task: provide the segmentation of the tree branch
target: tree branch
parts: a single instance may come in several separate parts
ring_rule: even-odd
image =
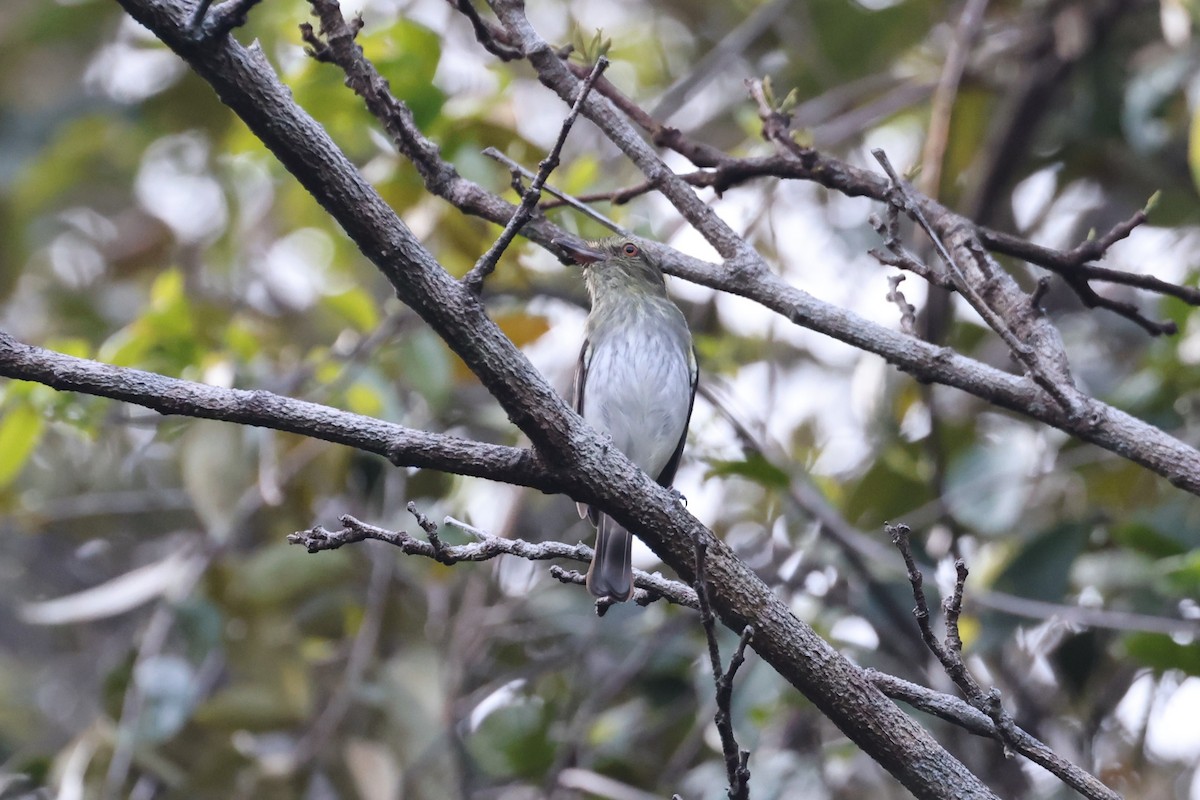
[[[531,220],[538,205],[543,187],[553,170],[559,165],[562,148],[579,112],[580,107],[595,84],[609,64],[608,58],[601,56],[597,60],[590,73],[583,83],[569,113],[562,123],[558,137],[546,158],[540,163],[538,171],[523,195],[521,204],[508,222],[500,236],[463,279],[463,283],[476,294],[481,293],[483,281],[494,269],[501,255],[525,224]]]
[[[936,229],[924,212],[913,191],[899,176],[883,151],[877,148],[872,153],[892,182],[894,192],[891,202],[915,221],[925,232],[943,262],[959,294],[964,297],[1008,347],[1013,358],[1025,368],[1029,377],[1052,397],[1070,417],[1077,417],[1081,410],[1077,391],[1071,378],[1060,336],[1048,320],[1029,302],[1011,277],[1001,271],[980,247],[968,227],[955,221]]]
[[[705,633],[711,670],[715,687],[716,706],[715,721],[722,747],[728,782],[727,796],[732,800],[748,800],[750,773],[748,766],[749,751],[739,748],[734,732],[732,721],[732,690],[734,678],[744,659],[744,651],[753,638],[753,628],[748,626],[743,631],[737,647],[727,670],[723,668],[716,636],[715,621],[708,595],[709,591],[705,567],[706,549],[702,542],[697,542],[695,549],[695,570],[694,587],[698,601],[702,624]]]
[[[0,330],[0,377],[39,382],[60,390],[73,391],[127,402],[165,414],[209,419],[285,431],[340,444],[384,456],[396,466],[428,468],[451,473],[523,485],[549,493],[561,492],[562,483],[555,470],[531,450],[477,442],[452,436],[426,432],[317,404],[258,390],[227,389],[74,357],[20,342],[7,333]]]
[[[465,562],[481,562],[508,555],[535,561],[561,559],[590,563],[593,549],[582,543],[571,545],[555,541],[531,543],[524,540],[503,538],[449,516],[443,522],[464,531],[477,540],[474,544],[451,546],[443,543],[438,533],[438,526],[417,510],[415,504],[410,502],[408,507],[429,540],[424,542],[402,530],[396,531],[375,526],[348,515],[339,516],[342,528],[333,532],[321,526],[289,534],[289,543],[303,546],[311,553],[337,549],[344,545],[373,540],[393,545],[406,554],[424,557],[449,565]],[[694,609],[700,608],[695,589],[681,582],[668,579],[658,574],[634,569],[636,591],[632,600],[643,607],[659,600]],[[583,575],[556,567],[551,567],[552,576],[565,583],[583,585]]]
[[[894,676],[868,668],[864,671],[868,678],[888,696],[960,727],[977,736],[1000,740],[1002,735],[992,718],[980,710],[956,697],[934,691]],[[1047,745],[1015,725],[1010,732],[1008,744],[1018,753],[1052,773],[1066,784],[1086,797],[1107,800],[1120,800],[1120,796],[1114,792],[1089,773],[1057,755]]]
[[[887,525],[887,530],[905,562],[916,605],[913,611],[924,640],[947,674],[965,696],[971,707],[981,713],[977,715],[955,714],[971,732],[991,736],[1009,749],[1019,752],[1044,767],[1086,797],[1096,800],[1121,800],[1120,796],[1093,776],[1059,756],[1043,743],[1019,728],[1001,704],[999,689],[993,688],[986,693],[970,673],[962,658],[962,643],[958,623],[962,607],[964,587],[968,572],[964,561],[958,558],[955,563],[957,575],[952,595],[943,604],[946,639],[944,644],[937,641],[932,631],[929,612],[922,589],[923,577],[914,560],[909,541],[910,530],[905,524]],[[985,716],[992,725],[982,727],[979,715]],[[898,691],[911,692],[910,687],[890,686]],[[881,674],[872,673],[878,684]],[[944,701],[936,707],[946,708]]]

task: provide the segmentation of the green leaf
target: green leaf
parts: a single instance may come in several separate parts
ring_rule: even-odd
[[[1136,633],[1125,638],[1125,646],[1129,656],[1147,666],[1159,671],[1178,669],[1194,676],[1200,676],[1200,642],[1193,642],[1189,644],[1179,644],[1166,634]]]
[[[6,413],[0,421],[0,488],[8,486],[21,472],[29,456],[40,439],[44,424],[41,414],[30,406],[21,406]]]
[[[554,761],[555,748],[549,737],[550,715],[541,699],[515,696],[504,705],[491,712],[467,740],[467,750],[484,772],[496,776],[517,776],[536,777],[544,774]]]
[[[352,325],[359,332],[369,332],[379,324],[379,312],[375,301],[368,292],[359,287],[355,287],[343,292],[327,296],[323,302],[331,309]]]
[[[280,607],[311,595],[346,578],[351,572],[352,560],[348,550],[333,551],[321,554],[322,558],[314,558],[301,547],[281,544],[265,548],[233,565],[228,585],[228,601],[239,609]]]
[[[365,55],[372,60],[380,73],[387,78],[393,94],[407,104],[412,111],[417,127],[426,129],[437,117],[445,101],[445,96],[433,81],[441,56],[441,41],[439,35],[426,27],[406,19],[401,19],[391,26],[372,32],[368,27],[367,35],[358,37]]]
[[[1165,559],[1162,565],[1166,568],[1166,577],[1171,586],[1182,596],[1189,597],[1200,596],[1200,548],[1185,555],[1169,559]]]
[[[1051,602],[1060,601],[1067,591],[1071,566],[1086,544],[1091,525],[1076,523],[1052,527],[1026,542],[995,581],[995,588],[1025,597]]]
[[[219,690],[195,710],[194,718],[198,723],[229,729],[268,730],[295,724],[302,719],[305,709],[299,708],[281,689],[257,682],[230,686]]]
[[[709,469],[706,473],[706,477],[716,477],[739,476],[769,488],[784,489],[790,485],[790,478],[786,472],[772,464],[759,454],[752,454],[744,460],[708,460]]]
[[[1033,485],[1030,479],[1035,450],[1025,437],[1010,436],[1001,441],[984,441],[976,444],[952,460],[946,474],[945,502],[957,518],[981,532],[998,535],[1010,532],[1024,511]]]

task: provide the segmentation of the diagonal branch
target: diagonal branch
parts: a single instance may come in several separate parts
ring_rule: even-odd
[[[793,125],[788,115],[772,113],[772,119],[764,118],[764,137],[782,144],[788,151],[774,156],[734,158],[655,119],[605,80],[596,89],[633,123],[651,135],[653,143],[674,150],[702,169],[678,177],[694,187],[711,187],[719,194],[730,188],[761,177],[812,181],[851,197],[864,196],[887,203],[889,186],[867,171],[797,144],[792,139]],[[1178,298],[1192,305],[1200,305],[1200,289],[1167,282],[1153,277],[1098,267],[1087,262],[1101,259],[1112,245],[1145,221],[1145,209],[1101,235],[1066,252],[1044,247],[1017,236],[981,226],[974,226],[981,243],[996,253],[1013,256],[1061,275],[1088,308],[1104,308],[1132,320],[1152,335],[1177,333],[1171,320],[1158,322],[1146,318],[1136,306],[1097,294],[1088,283],[1093,280],[1128,286]],[[659,182],[652,180],[611,194],[613,202],[623,202],[634,195],[658,188]],[[921,204],[931,215],[941,217],[951,213],[933,199],[925,196]],[[579,64],[568,64],[569,69],[581,79],[586,73]]]
[[[883,697],[861,674],[793,615],[765,584],[675,501],[670,492],[655,484],[579,419],[489,319],[476,298],[438,264],[308,115],[299,109],[257,48],[247,49],[228,38],[199,45],[187,33],[187,6],[178,0],[120,0],[125,8],[184,58],[346,230],[365,255],[386,275],[398,293],[464,361],[514,422],[532,440],[540,456],[561,469],[562,489],[574,498],[598,505],[624,525],[636,527],[650,546],[685,579],[693,572],[691,543],[701,539],[708,547],[714,609],[730,627],[755,626],[755,650],[906,786],[922,797],[991,797],[991,793],[918,726]],[[926,373],[1079,434],[1160,470],[1194,491],[1200,491],[1196,451],[1108,407],[1091,402],[1092,425],[1080,426],[1032,392],[1028,383],[842,313],[774,280],[757,254],[666,168],[628,125],[592,95],[582,109],[604,129],[729,260],[724,276],[702,262],[682,260],[676,272],[695,273],[783,312],[789,319],[884,355],[914,373]],[[562,97],[575,98],[579,83],[531,28],[516,3],[495,4],[506,33]],[[492,197],[473,192],[418,135],[401,140],[429,183],[441,181],[443,192],[463,192],[461,207],[496,210]],[[386,84],[366,72],[367,102],[395,115],[403,133],[414,131],[402,105],[389,101]],[[332,20],[337,5],[321,1],[322,15]],[[534,236],[545,236],[549,227],[535,227]]]
[[[1004,741],[1016,752],[1050,772],[1084,796],[1101,800],[1121,800],[1119,796],[1089,773],[1058,755],[1047,745],[1015,724],[1005,735],[988,714],[958,698],[931,690],[900,678],[867,668],[865,672],[868,678],[888,696],[958,726],[975,735]]]

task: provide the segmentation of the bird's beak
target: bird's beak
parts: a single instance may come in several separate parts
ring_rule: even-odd
[[[588,265],[602,260],[607,256],[602,252],[594,249],[580,242],[563,238],[555,238],[551,243],[566,253],[567,257],[579,265]]]

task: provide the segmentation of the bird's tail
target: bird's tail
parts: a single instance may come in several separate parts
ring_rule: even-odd
[[[597,598],[609,597],[622,602],[628,600],[633,590],[633,580],[631,560],[632,534],[607,515],[601,515],[597,529],[595,553],[586,577],[586,585],[590,593]]]

